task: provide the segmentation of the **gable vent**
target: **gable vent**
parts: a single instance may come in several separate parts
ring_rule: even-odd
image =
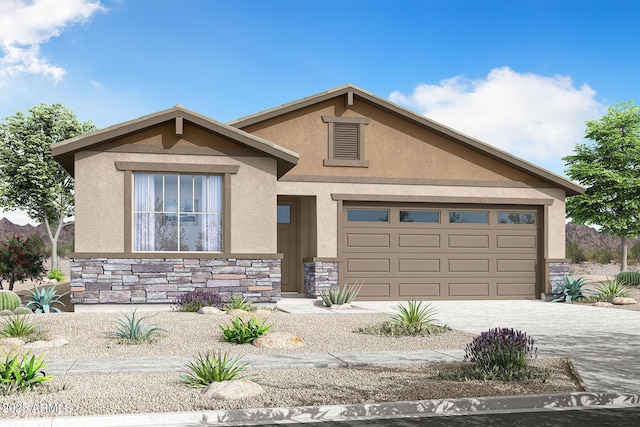
[[[359,139],[359,135],[360,125],[357,123],[334,123],[333,158],[335,159],[352,160],[360,160]]]

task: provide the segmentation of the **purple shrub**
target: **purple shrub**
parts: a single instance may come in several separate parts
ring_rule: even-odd
[[[529,359],[535,358],[538,349],[534,345],[534,340],[524,332],[508,328],[497,328],[484,332],[474,338],[472,342],[465,347],[465,355],[464,360],[475,363],[477,367],[487,370],[517,370],[527,368]]]
[[[177,311],[192,312],[197,312],[201,308],[210,306],[220,308],[223,304],[223,302],[219,295],[214,293],[200,290],[196,290],[187,292],[177,297],[175,302]]]

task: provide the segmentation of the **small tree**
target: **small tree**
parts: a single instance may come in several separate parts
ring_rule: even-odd
[[[4,289],[2,283],[4,281],[8,282],[9,290],[13,290],[15,282],[30,279],[34,280],[40,278],[44,272],[43,260],[44,256],[44,246],[42,240],[39,236],[32,236],[22,241],[20,237],[15,236],[0,244],[0,289]]]
[[[74,202],[73,191],[74,183],[73,179],[60,164],[55,161],[51,153],[50,145],[95,129],[94,125],[90,122],[81,123],[75,114],[61,104],[46,105],[41,104],[29,109],[27,114],[19,112],[0,123],[0,206],[10,210],[25,210],[30,218],[45,225],[51,244],[52,269],[57,267],[57,242],[65,220],[73,214]]]
[[[567,175],[587,188],[585,194],[569,197],[566,204],[567,215],[574,223],[600,226],[600,232],[621,237],[622,241],[621,270],[627,270],[627,238],[637,237],[640,233],[640,108],[633,102],[624,102],[608,108],[606,115],[599,119],[586,122],[586,139],[593,140],[593,145],[579,144],[574,148],[574,154],[563,158],[567,166]]]

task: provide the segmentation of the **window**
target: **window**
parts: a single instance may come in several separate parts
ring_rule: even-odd
[[[348,209],[347,214],[347,220],[354,222],[389,222],[389,210],[376,210],[354,209]]]
[[[218,252],[222,251],[222,175],[201,175],[146,173],[134,173],[134,222],[133,227],[134,243],[133,247],[135,251],[195,251]]]
[[[291,206],[289,205],[277,205],[277,223],[280,224],[290,224],[291,222]]]
[[[498,212],[498,224],[522,224],[526,225],[535,224],[535,212]]]
[[[440,211],[421,211],[403,210],[399,210],[399,218],[400,222],[405,222],[428,223],[440,223]]]
[[[472,211],[449,211],[449,223],[459,223],[482,224],[488,224],[488,212]]]
[[[368,161],[365,160],[364,151],[364,126],[370,122],[370,119],[359,117],[342,117],[322,116],[323,121],[329,125],[328,133],[329,137],[328,157],[324,162],[324,166],[339,166],[362,167],[368,167]]]

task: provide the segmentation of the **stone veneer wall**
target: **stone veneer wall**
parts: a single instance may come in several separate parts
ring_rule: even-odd
[[[321,291],[327,290],[333,287],[335,289],[338,285],[338,262],[322,261],[304,261],[305,295],[319,297]]]
[[[110,258],[74,258],[71,262],[71,298],[73,303],[80,304],[109,303],[174,303],[177,296],[189,291],[200,290],[208,291],[218,294],[223,298],[233,295],[238,295],[257,302],[271,302],[279,300],[281,295],[281,259],[219,259],[175,258],[153,259],[126,258],[122,259]]]
[[[549,268],[549,290],[553,294],[557,287],[556,282],[561,281],[563,277],[569,274],[569,262],[551,262],[548,264]]]

